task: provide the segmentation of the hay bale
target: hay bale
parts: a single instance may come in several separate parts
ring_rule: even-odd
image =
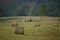
[[[59,21],[57,21],[53,23],[54,28],[55,27],[59,27]]]
[[[14,27],[18,26],[18,23],[12,23],[11,26]]]
[[[26,22],[26,20],[23,20],[23,22]]]
[[[13,33],[18,34],[24,34],[24,27],[16,27],[15,30],[15,32]]]
[[[34,27],[40,27],[42,25],[40,23],[36,23],[35,22]]]
[[[59,24],[55,23],[53,26],[55,27],[59,27]]]

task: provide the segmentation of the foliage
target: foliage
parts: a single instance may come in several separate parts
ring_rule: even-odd
[[[59,4],[60,1],[58,0],[52,0],[54,1],[50,6],[52,10],[53,8],[53,12],[48,16],[51,16],[60,17],[60,4],[59,6],[60,2]]]
[[[42,4],[39,4],[38,8],[35,12],[36,15],[46,15],[47,10],[46,9],[46,4],[44,3],[40,3]]]
[[[18,6],[14,11],[13,15],[16,16],[20,14],[21,15],[23,11],[24,5],[22,4]]]
[[[48,16],[60,16],[60,0],[44,0],[41,3],[37,1],[41,1],[41,0],[34,0],[32,1],[32,0],[29,0],[30,1],[26,0],[25,2],[24,0],[0,0],[0,8],[4,9],[5,11],[3,11],[4,12],[3,15],[2,15],[2,12],[0,12],[0,17],[1,15],[3,16],[22,16],[23,14],[25,16],[27,15],[29,16],[29,15],[32,15],[32,16],[40,16],[40,15],[45,15],[48,14]],[[25,9],[26,9],[25,6],[29,8],[27,9],[27,13]],[[49,13],[47,13],[48,12],[48,10],[50,10],[51,9],[52,10],[52,12],[49,11]],[[47,8],[46,6],[48,6],[48,9]],[[46,3],[48,3],[48,5]],[[50,1],[48,2],[48,1]],[[47,2],[45,3],[45,2]],[[25,3],[27,3],[25,4]],[[49,9],[49,8],[51,8]],[[44,1],[45,1],[45,2]]]

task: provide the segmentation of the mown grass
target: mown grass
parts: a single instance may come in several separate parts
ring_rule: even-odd
[[[52,20],[53,18],[52,19],[49,18],[49,19],[48,18],[46,20],[48,20],[48,21],[44,21],[44,22],[42,21],[42,24],[41,24],[42,26],[41,27],[34,27],[34,25],[33,25],[35,22],[24,22],[23,24],[21,21],[23,20],[17,22],[19,22],[19,27],[22,24],[24,28],[24,35],[20,35],[20,34],[14,34],[15,28],[11,26],[11,22],[14,21],[14,20],[9,20],[8,22],[7,21],[6,22],[2,22],[0,23],[0,40],[60,40],[60,26],[59,27],[53,27],[53,21]],[[49,19],[51,19],[49,20]],[[33,18],[32,18],[33,19]],[[19,19],[20,20],[20,19]],[[43,20],[44,20],[44,19]],[[16,20],[15,20],[16,21]],[[52,24],[51,24],[52,23]]]

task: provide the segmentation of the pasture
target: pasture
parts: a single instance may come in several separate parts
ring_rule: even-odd
[[[0,18],[0,40],[60,40],[60,24],[59,27],[54,27],[53,25],[56,21],[56,19],[60,18],[58,17],[42,17],[42,21],[40,21],[40,16],[36,17],[37,16],[33,17],[32,18],[33,22],[21,22],[25,19],[29,20],[29,19],[28,15],[27,17],[21,16],[23,17],[18,16],[20,17],[4,17]],[[18,21],[16,22],[18,22],[19,26],[23,26],[24,28],[24,35],[18,34],[14,34],[15,28],[10,26],[12,25],[11,24],[14,22]],[[33,24],[37,22],[41,22],[41,26],[39,27],[34,27],[34,25]]]

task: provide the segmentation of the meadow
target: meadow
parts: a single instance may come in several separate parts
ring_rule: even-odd
[[[56,21],[56,19],[59,19],[60,17],[42,17],[42,21],[40,21],[41,19],[41,17],[39,16],[32,17],[33,22],[23,22],[22,20],[26,19],[29,20],[29,19],[28,15],[27,17],[23,16],[19,17],[21,16],[17,17],[1,17],[0,20],[0,40],[60,40],[60,25],[59,23],[59,27],[55,27],[53,26]],[[18,22],[19,26],[23,26],[24,28],[24,35],[18,34],[14,34],[15,28],[10,25],[14,22]],[[36,23],[37,22],[41,22],[41,26],[39,27],[34,27],[34,23]],[[60,22],[60,21],[59,20],[59,22]]]

